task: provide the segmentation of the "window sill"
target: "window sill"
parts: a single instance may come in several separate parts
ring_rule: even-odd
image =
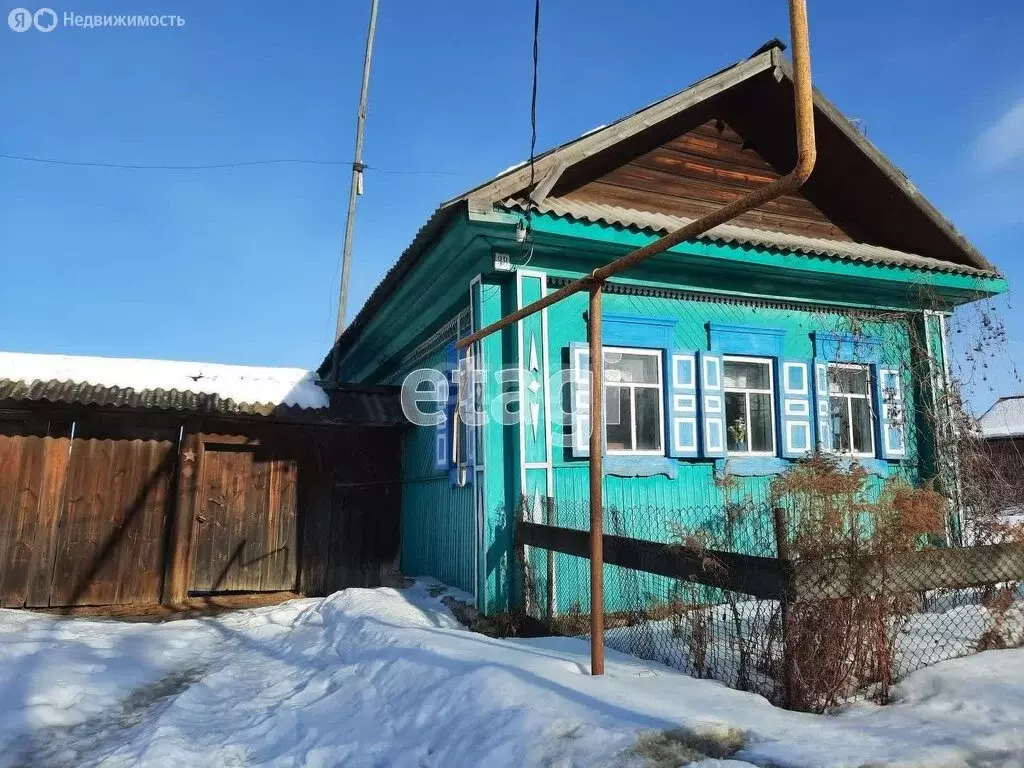
[[[677,475],[677,460],[663,456],[647,455],[630,456],[613,454],[604,456],[604,468],[605,474],[621,477],[648,477],[663,475],[670,479],[675,479]]]
[[[840,469],[845,472],[851,471],[854,466],[859,466],[869,474],[878,476],[883,478],[888,476],[889,468],[894,465],[898,465],[900,461],[894,460],[888,460],[865,456],[863,457],[854,457],[847,455],[835,454],[837,458]]]
[[[774,456],[765,456],[761,457],[734,457],[715,460],[715,471],[717,475],[729,475],[743,477],[750,477],[767,476],[779,474],[786,470],[793,462]]]

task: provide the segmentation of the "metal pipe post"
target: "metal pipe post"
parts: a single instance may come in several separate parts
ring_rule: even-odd
[[[590,420],[591,430],[589,446],[590,506],[590,575],[591,597],[591,675],[604,675],[603,528],[603,366],[601,303],[603,283],[595,282],[589,288],[589,355],[591,372],[590,379]]]

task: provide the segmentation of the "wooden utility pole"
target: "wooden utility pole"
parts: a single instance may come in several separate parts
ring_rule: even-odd
[[[362,161],[362,151],[372,53],[378,10],[378,0],[372,0],[371,11],[365,53],[361,88],[357,119],[356,140],[349,199],[342,253],[342,269],[335,339],[340,337],[344,329],[351,256],[351,252],[357,197],[362,194],[363,188],[362,176],[364,168]]]

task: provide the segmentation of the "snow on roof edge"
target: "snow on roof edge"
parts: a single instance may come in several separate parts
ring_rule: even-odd
[[[999,398],[978,420],[978,425],[983,437],[1019,437],[1024,436],[1024,394],[1018,394]]]
[[[294,406],[310,409],[329,407],[329,397],[318,384],[315,372],[300,368],[250,366],[152,359],[122,358],[6,352],[0,351],[0,378],[26,382],[57,380],[111,387],[131,388],[137,391],[161,389],[192,392],[197,394],[216,395],[239,403]]]

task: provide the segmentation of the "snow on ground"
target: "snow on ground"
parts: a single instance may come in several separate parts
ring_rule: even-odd
[[[919,671],[897,687],[895,703],[885,708],[863,704],[832,717],[795,713],[774,708],[764,699],[610,651],[604,678],[588,676],[588,644],[576,639],[494,640],[462,629],[438,599],[439,587],[420,581],[410,589],[347,590],[323,599],[305,599],[213,617],[148,625],[0,610],[0,765],[357,766],[670,766],[685,761],[664,744],[693,742],[693,732],[715,743],[737,727],[748,742],[732,760],[706,760],[702,765],[849,766],[1024,766],[1024,651],[992,651]],[[688,727],[691,736],[663,732]]]
[[[185,391],[219,396],[239,403],[293,405],[305,408],[321,408],[329,406],[327,395],[316,382],[315,373],[300,368],[265,367],[159,360],[0,352],[0,377],[25,382],[58,380],[112,387],[131,388],[137,391],[157,389]]]

